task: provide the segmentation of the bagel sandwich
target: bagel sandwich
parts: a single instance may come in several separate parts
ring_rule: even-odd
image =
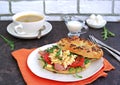
[[[76,36],[74,36],[70,38],[69,37],[65,38],[63,38],[56,43],[56,44],[51,47],[44,50],[40,50],[39,52],[40,56],[40,60],[39,58],[41,65],[42,63],[43,68],[47,70],[55,73],[68,74],[72,74],[79,73],[79,72],[84,70],[88,68],[91,63],[92,62],[96,60],[101,58],[103,56],[103,52],[101,48],[97,45],[88,40],[80,38]]]

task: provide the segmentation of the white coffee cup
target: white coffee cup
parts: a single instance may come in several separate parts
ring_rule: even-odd
[[[37,32],[41,29],[45,22],[45,15],[38,12],[31,11],[27,11],[25,12],[20,12],[15,14],[12,18],[14,23],[16,24],[14,28],[15,32],[19,34],[34,34],[39,33]]]

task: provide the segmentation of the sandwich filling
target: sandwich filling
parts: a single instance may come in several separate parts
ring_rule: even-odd
[[[44,63],[43,68],[47,68],[52,69],[55,73],[55,69],[57,71],[65,71],[65,70],[69,71],[68,73],[72,72],[73,71],[79,72],[77,71],[82,70],[87,67],[88,63],[89,65],[92,59],[81,56],[71,52],[68,50],[63,50],[57,45],[55,45],[51,47],[46,49],[47,50],[41,51],[39,51],[40,56],[41,54],[40,61],[41,59]]]
[[[63,73],[67,74],[71,73],[74,74],[72,73],[77,73],[87,68],[93,60],[99,59],[103,56],[103,52],[101,48],[99,46],[88,40],[80,38],[76,36],[74,36],[70,38],[63,38],[56,43],[58,44],[51,46],[53,47],[48,48],[43,51],[39,51],[40,57],[41,55],[40,60],[41,60],[45,63],[43,63],[43,68],[44,68],[50,71],[58,73]]]

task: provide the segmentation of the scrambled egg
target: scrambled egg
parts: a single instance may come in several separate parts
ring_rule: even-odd
[[[75,60],[75,58],[78,56],[74,54],[71,54],[69,50],[66,50],[54,49],[52,53],[51,52],[49,56],[51,60],[52,65],[54,63],[62,64],[64,67],[65,68],[67,68],[67,66],[72,64]],[[59,51],[60,55],[59,53],[59,56],[56,56],[56,53]]]

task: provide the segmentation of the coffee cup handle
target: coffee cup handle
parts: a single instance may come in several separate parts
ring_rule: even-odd
[[[23,26],[21,24],[16,26],[15,25],[14,29],[17,34],[26,34],[23,30]]]

